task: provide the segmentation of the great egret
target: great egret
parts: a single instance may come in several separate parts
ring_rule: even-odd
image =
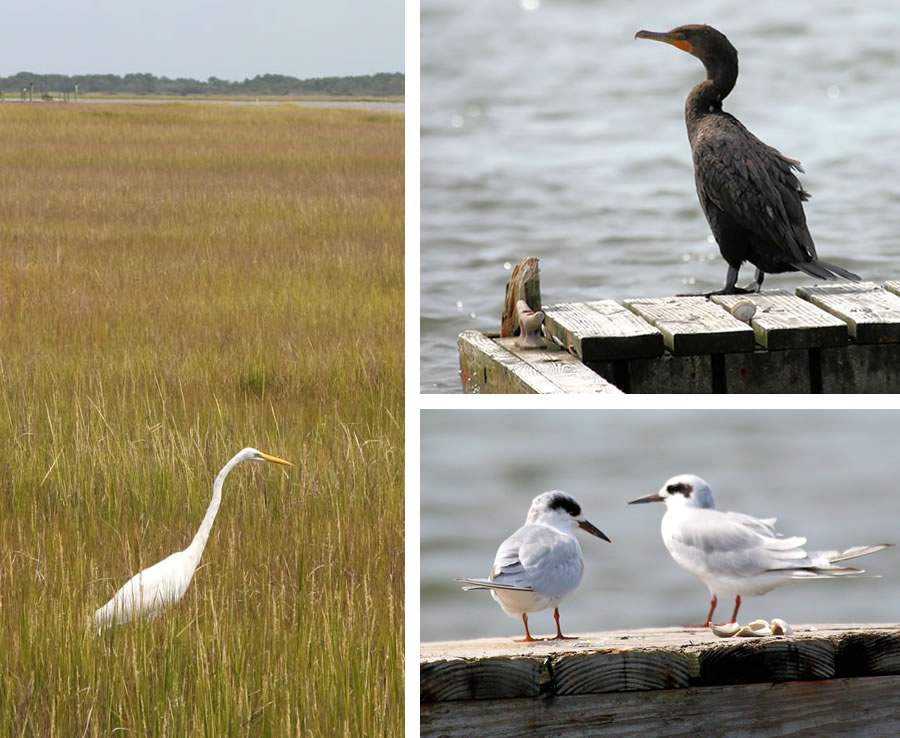
[[[159,611],[180,600],[186,592],[199,563],[221,502],[222,490],[225,479],[235,466],[245,461],[265,461],[293,467],[290,462],[261,452],[253,448],[244,448],[221,469],[214,482],[212,499],[198,531],[187,548],[173,554],[138,573],[125,583],[111,599],[93,614],[93,623],[99,634],[110,625],[127,623],[137,617],[156,615]]]

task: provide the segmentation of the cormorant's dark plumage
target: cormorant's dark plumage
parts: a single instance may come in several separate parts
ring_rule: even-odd
[[[798,270],[821,279],[861,279],[850,271],[818,259],[806,222],[802,204],[809,197],[792,170],[803,171],[799,163],[786,157],[754,136],[733,116],[722,111],[722,101],[734,87],[738,74],[737,51],[722,33],[707,25],[683,25],[664,33],[638,31],[636,37],[669,43],[699,58],[706,68],[707,78],[692,89],[685,103],[685,117],[694,164],[696,188],[701,205],[728,269],[723,293],[759,291],[765,274]],[[755,279],[746,290],[736,287],[739,269],[746,260],[756,267]]]

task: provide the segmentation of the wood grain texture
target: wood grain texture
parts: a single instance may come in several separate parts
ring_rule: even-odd
[[[655,359],[635,359],[628,362],[629,384],[631,393],[709,393],[713,392],[712,371],[712,361],[710,355],[675,356],[667,354]]]
[[[665,351],[661,332],[628,309],[612,300],[600,300],[584,303],[562,303],[545,308],[545,331],[557,338],[584,361],[599,361],[659,356]]]
[[[668,350],[677,355],[725,353],[729,352],[752,351],[755,345],[754,332],[750,327],[732,316],[727,310],[704,297],[696,296],[653,298],[624,300],[623,304],[635,313],[661,331]]]
[[[740,302],[748,301],[756,307],[756,312],[750,322],[757,344],[771,350],[798,349],[827,346],[845,346],[848,339],[847,325],[844,321],[801,298],[784,290],[771,290],[757,294],[739,295],[715,295],[709,299],[730,311]]]
[[[548,394],[567,393],[594,394],[622,394],[619,390],[583,364],[579,359],[546,340],[545,350],[523,349],[516,346],[514,338],[498,338],[494,340],[475,330],[461,332],[458,339],[461,379],[464,392],[473,394],[524,393]]]
[[[547,350],[539,350],[521,348],[515,345],[516,338],[497,338],[496,343],[533,370],[539,373],[555,386],[554,393],[583,394],[622,394],[622,392],[588,367],[575,356],[546,340]]]
[[[522,657],[518,658],[492,658],[476,660],[454,659],[423,663],[420,668],[420,701],[425,702],[452,701],[479,699],[510,699],[520,697],[534,697],[540,694],[541,675],[546,659]]]
[[[558,390],[553,384],[480,332],[473,330],[467,330],[460,334],[458,338],[461,377],[463,392],[467,394],[522,393],[550,393]]]
[[[900,344],[852,344],[844,348],[824,348],[820,350],[819,356],[821,371],[822,393],[900,393]]]
[[[676,650],[634,649],[585,654],[565,655],[551,662],[551,679],[554,693],[560,695],[587,694],[602,692],[629,691],[687,687],[690,681],[691,663],[687,655]]]
[[[700,672],[696,683],[705,686],[822,679],[835,677],[835,643],[830,639],[768,639],[726,639],[721,646],[705,649],[698,654]]]
[[[482,738],[504,738],[508,736],[615,736],[621,738],[723,736],[806,738],[813,736],[900,736],[900,675],[821,681],[711,687],[525,699],[427,703],[420,705],[421,736],[478,736]]]
[[[775,352],[762,350],[724,355],[724,380],[727,393],[765,393],[769,394],[790,393],[810,393],[812,389],[810,371],[809,351],[802,349],[788,349]]]
[[[720,686],[746,683],[821,680],[844,677],[900,675],[900,625],[833,625],[825,626],[794,626],[794,636],[784,637],[718,639],[710,631],[678,628],[645,629],[584,634],[572,641],[547,641],[525,644],[507,638],[421,644],[421,668],[436,662],[462,661],[468,664],[489,663],[494,674],[502,674],[504,660],[510,661],[512,688],[536,694],[577,694],[628,690],[642,691],[687,686]],[[445,688],[436,685],[440,675],[431,675],[428,695],[458,693],[460,677],[452,673],[452,686]],[[523,686],[523,662],[544,665],[530,673],[533,684]],[[488,699],[498,693],[480,693],[470,685],[467,699]]]
[[[850,633],[838,641],[835,658],[837,671],[840,675],[850,677],[874,675],[900,675],[900,637],[896,634],[886,634]]]
[[[830,284],[820,284],[797,287],[797,292],[799,296],[846,322],[849,334],[858,343],[863,344],[900,342],[900,296],[889,291],[872,282],[848,283],[841,282]]]
[[[522,300],[535,312],[541,311],[541,299],[539,269],[539,260],[535,257],[527,257],[517,264],[514,268],[507,286],[501,325],[501,337],[513,337],[518,330],[518,313],[516,307],[517,301]]]

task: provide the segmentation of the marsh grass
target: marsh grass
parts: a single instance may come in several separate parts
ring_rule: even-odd
[[[403,724],[403,283],[403,140],[401,115],[284,107],[78,105],[0,105],[0,418],[0,734],[52,736],[151,735],[400,735]],[[154,620],[112,629],[99,638],[87,633],[87,619],[133,573],[188,545],[208,505],[214,475],[231,456],[247,444],[289,459],[296,468],[244,463],[232,472],[200,567],[183,601]]]

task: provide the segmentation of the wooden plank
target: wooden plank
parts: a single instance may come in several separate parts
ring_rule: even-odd
[[[784,637],[720,639],[708,629],[661,628],[584,634],[572,641],[540,641],[526,644],[508,639],[480,639],[468,641],[423,643],[420,648],[420,674],[428,676],[428,701],[436,701],[439,694],[465,694],[465,699],[513,698],[523,694],[568,694],[667,688],[675,686],[713,686],[757,682],[776,682],[843,677],[900,674],[900,625],[832,625],[824,626],[794,626],[794,636]],[[472,665],[489,661],[493,676],[489,694],[480,692],[473,683],[470,671],[460,670],[459,661]],[[504,660],[510,663],[510,678],[505,688],[502,676]],[[523,659],[542,667],[528,666],[530,676],[523,676]]]
[[[482,738],[505,738],[509,736],[608,736],[642,738],[646,736],[690,737],[714,735],[755,736],[862,736],[900,735],[900,675],[850,679],[661,690],[653,692],[626,692],[544,698],[425,703],[420,705],[421,736],[478,736]]]
[[[900,295],[900,280],[892,280],[884,282],[884,288],[891,293],[896,295]]]
[[[900,393],[900,344],[869,344],[857,345],[851,344],[844,348],[821,348],[819,357],[822,387],[821,391],[825,393]]]
[[[748,640],[726,639],[721,647],[705,649],[698,654],[700,665],[698,684],[709,686],[771,682],[802,681],[833,678],[836,674],[835,655],[835,644],[829,639],[775,639],[767,638],[752,642]]]
[[[543,394],[566,393],[601,393],[622,394],[619,390],[587,367],[576,357],[547,341],[545,350],[516,348],[514,338],[499,338],[494,341],[478,331],[468,330],[460,334],[458,340],[463,391],[467,393],[532,393]]]
[[[555,336],[567,347],[585,361],[599,361],[660,356],[664,350],[663,338],[658,330],[626,308],[612,300],[600,300],[584,303],[564,303],[544,308],[545,318],[544,330],[549,334]]]
[[[872,282],[849,283],[841,282],[830,284],[820,284],[797,287],[797,294],[804,299],[847,322],[849,335],[855,339],[857,343],[900,343],[900,297]]]
[[[713,393],[712,372],[712,358],[708,355],[676,356],[666,354],[654,359],[635,359],[628,362],[629,383],[628,387],[629,393]]]
[[[626,649],[608,652],[564,655],[552,662],[552,675],[544,682],[552,684],[553,693],[559,695],[587,694],[606,692],[664,689],[688,687],[693,662],[687,654],[676,650]]]
[[[589,368],[575,356],[565,351],[548,341],[546,350],[537,350],[517,347],[515,338],[497,338],[496,343],[507,350],[521,361],[543,375],[556,386],[555,392],[575,394],[623,394],[620,390]]]
[[[844,321],[785,290],[771,290],[757,294],[735,295],[716,295],[709,298],[730,312],[738,303],[749,302],[757,308],[750,322],[758,344],[771,350],[798,349],[828,346],[844,346],[848,340],[847,326]]]
[[[542,672],[545,660],[540,658],[522,657],[518,658],[488,658],[475,661],[461,659],[424,663],[420,669],[420,702],[430,702],[501,698],[506,699],[539,695]]]
[[[558,392],[559,388],[551,382],[542,374],[478,331],[468,330],[460,334],[458,340],[460,359],[461,378],[464,392],[473,394],[484,393],[488,394],[505,393],[549,393]]]
[[[635,299],[623,300],[624,305],[661,331],[667,348],[677,355],[704,354],[752,351],[755,345],[754,334],[751,328],[735,318],[725,309],[702,296]]]
[[[749,353],[724,354],[724,369],[726,393],[767,393],[771,394],[788,393],[810,393],[812,389],[810,370],[809,351],[801,349],[777,351],[778,352],[759,350]]]
[[[839,641],[835,658],[837,671],[843,676],[893,675],[900,674],[900,642],[891,635],[885,635],[865,633],[853,633],[845,636]]]

